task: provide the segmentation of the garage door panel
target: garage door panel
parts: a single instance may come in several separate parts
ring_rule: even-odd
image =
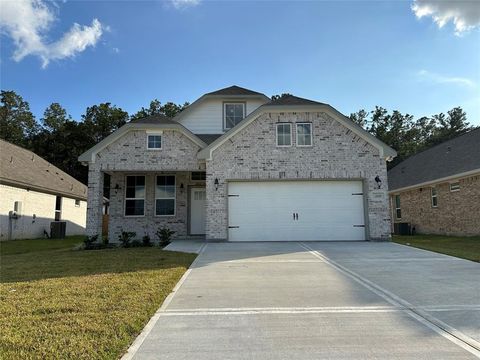
[[[276,182],[230,182],[228,187],[229,191],[228,206],[229,234],[229,241],[285,241],[330,240],[364,240],[365,236],[364,221],[362,186],[361,181],[278,181]],[[294,218],[293,214],[298,214],[298,219]]]

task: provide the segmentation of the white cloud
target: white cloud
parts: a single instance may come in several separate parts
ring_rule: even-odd
[[[192,7],[196,6],[200,4],[201,0],[170,0],[170,2],[173,6],[174,8],[179,9],[183,9],[188,7]]]
[[[467,78],[440,75],[440,74],[430,72],[426,70],[420,70],[417,74],[421,80],[428,80],[440,84],[453,84],[463,86],[471,87],[475,87],[475,82]]]
[[[428,17],[432,17],[440,29],[451,20],[455,27],[455,34],[460,35],[465,32],[480,26],[480,2],[477,0],[415,0],[412,6],[412,9],[417,18]]]
[[[47,42],[46,38],[46,34],[56,19],[55,12],[42,0],[0,0],[0,30],[2,34],[11,37],[15,44],[16,48],[13,55],[13,59],[18,62],[27,56],[32,55],[38,56],[42,61],[42,67],[46,67],[51,60],[57,60],[72,57],[81,52],[90,46],[95,46],[102,35],[104,27],[97,19],[93,19],[91,26],[84,26],[74,23],[70,30],[63,35],[60,39],[54,42]]]

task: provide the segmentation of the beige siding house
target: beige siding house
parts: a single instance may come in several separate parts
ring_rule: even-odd
[[[480,235],[480,129],[476,129],[413,156],[394,167],[388,173],[392,217],[395,223],[410,223],[417,233],[466,236]]]
[[[134,231],[140,239],[145,233],[153,237],[158,227],[165,226],[175,231],[177,238],[205,238],[209,240],[230,241],[388,240],[390,236],[390,217],[388,201],[386,163],[396,155],[395,151],[363,130],[329,105],[288,95],[272,102],[265,94],[235,86],[204,94],[174,119],[155,116],[130,122],[80,156],[79,160],[89,167],[87,234],[94,235],[101,234],[102,194],[104,174],[110,174],[110,210],[109,241],[116,241],[121,231]]]
[[[0,140],[0,240],[35,238],[41,238],[50,235],[50,226],[53,221],[66,221],[66,235],[79,235],[85,233],[87,204],[87,187],[72,177],[30,151],[2,140]]]

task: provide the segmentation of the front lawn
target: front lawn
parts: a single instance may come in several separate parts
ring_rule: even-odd
[[[165,251],[155,247],[82,251],[72,250],[73,245],[79,242],[79,237],[62,240],[17,240],[0,244],[1,264],[0,283],[0,359],[116,359],[125,351],[160,305],[197,255]]]
[[[412,236],[404,236],[394,235],[393,240],[394,242],[405,245],[408,243],[412,246],[423,249],[445,254],[478,262],[480,262],[480,236],[466,237],[458,237],[434,235],[423,235],[419,234]]]

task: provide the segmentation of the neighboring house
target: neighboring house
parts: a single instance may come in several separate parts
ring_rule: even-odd
[[[418,233],[467,236],[472,235],[480,235],[480,128],[479,128],[428,149],[410,157],[393,168],[388,173],[388,177],[391,199],[392,217],[396,223],[410,223]]]
[[[292,96],[273,101],[263,94],[236,86],[232,86],[202,96],[173,119],[156,116],[129,122],[78,158],[82,163],[89,166],[89,181],[87,233],[91,235],[101,234],[103,173],[111,175],[109,238],[115,242],[121,231],[134,231],[139,239],[146,233],[153,237],[158,226],[166,226],[175,231],[176,238],[205,237],[209,240],[254,241],[351,240],[390,239],[390,221],[387,188],[386,162],[396,155],[395,151],[362,129],[329,105]]]
[[[87,187],[75,179],[32,152],[0,139],[0,240],[31,238],[43,238],[46,231],[50,235],[50,224],[54,221],[66,221],[66,235],[85,234]]]

